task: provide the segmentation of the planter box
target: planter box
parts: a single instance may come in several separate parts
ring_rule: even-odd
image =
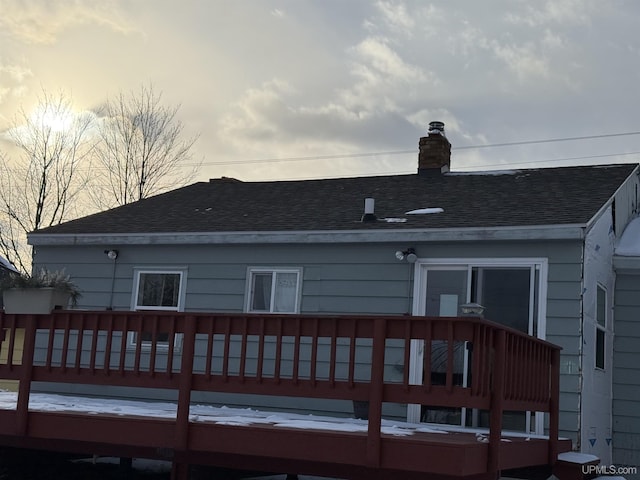
[[[47,314],[57,308],[67,308],[70,298],[70,293],[50,287],[49,288],[7,289],[3,293],[4,312],[10,314]]]

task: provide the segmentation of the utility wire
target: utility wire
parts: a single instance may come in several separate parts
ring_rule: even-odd
[[[452,147],[452,149],[466,149],[483,148],[496,147],[513,146],[559,142],[569,141],[586,140],[604,138],[635,135],[639,135],[640,132],[627,132],[623,133],[619,133],[573,137],[567,137],[552,139],[538,140],[492,144],[470,146]]]
[[[617,153],[596,155],[584,156],[572,157],[568,157],[546,160],[534,160],[518,162],[499,163],[489,164],[482,164],[482,167],[501,166],[509,167],[513,165],[534,164],[541,163],[558,162],[578,160],[601,158],[620,156],[635,155],[639,155],[640,151],[635,151],[633,152]]]
[[[598,155],[560,158],[545,160],[536,160],[517,162],[486,164],[481,165],[482,168],[489,167],[501,167],[505,169],[510,169],[514,165],[524,165],[544,163],[589,159],[601,158],[631,155],[640,155],[640,150],[633,152],[619,153]],[[352,176],[357,177],[385,175],[406,175],[415,173],[415,170],[406,170],[402,171],[368,172],[365,174],[357,174],[350,175],[346,174],[330,176],[325,175],[318,177],[297,177],[265,179],[263,181],[275,181],[280,180],[289,181],[302,180],[343,178]],[[462,167],[467,169],[463,169],[454,171],[462,173],[476,171],[471,167]]]
[[[185,163],[178,165],[178,168],[210,166],[219,165],[235,165],[258,164],[301,161],[311,161],[347,158],[356,158],[417,153],[417,149],[401,150],[344,154],[289,157],[277,157],[261,159],[232,161],[215,161],[195,163]],[[640,131],[572,137],[565,137],[550,139],[510,142],[455,147],[451,150],[464,150],[499,147],[530,145],[571,141],[578,141],[636,135],[640,135]],[[626,152],[591,156],[585,156],[573,157],[550,160],[529,161],[505,164],[483,164],[482,167],[553,162],[630,155],[639,154],[640,152]],[[94,166],[91,170],[104,170],[106,167]],[[83,170],[82,166],[77,170]]]
[[[379,156],[415,153],[416,149],[409,150],[401,150],[374,152],[343,154],[287,157],[277,157],[251,160],[229,161],[220,161],[202,162],[200,166],[215,165],[232,165],[255,164],[300,161],[326,160],[331,159],[368,157]],[[452,150],[463,150],[500,147],[517,146],[574,141],[578,141],[625,136],[640,135],[640,131],[630,132],[607,134],[573,137],[565,137],[550,139],[510,142],[453,147]],[[196,166],[196,164],[184,164],[184,166]]]

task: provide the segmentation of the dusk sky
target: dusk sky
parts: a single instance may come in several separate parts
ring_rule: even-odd
[[[197,180],[226,176],[247,180],[295,179],[416,172],[418,142],[432,120],[445,121],[446,133],[453,146],[452,170],[523,168],[560,165],[635,162],[640,160],[640,87],[640,2],[633,0],[603,1],[579,0],[461,0],[457,1],[371,0],[121,0],[0,0],[0,130],[5,130],[21,105],[28,111],[41,91],[69,93],[78,111],[96,109],[107,97],[152,83],[168,105],[181,104],[180,115],[187,135],[200,134],[193,153],[203,162]],[[601,138],[495,147],[490,145],[593,136]]]

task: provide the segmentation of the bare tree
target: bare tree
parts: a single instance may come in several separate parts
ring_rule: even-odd
[[[82,172],[88,170],[88,162],[92,146],[88,139],[93,116],[89,114],[77,114],[73,112],[71,99],[63,93],[55,96],[43,91],[34,112],[27,113],[22,108],[14,119],[12,127],[4,133],[12,153],[0,153],[1,166],[0,173],[0,252],[20,270],[28,272],[31,262],[31,250],[26,243],[26,233],[58,224],[72,217],[70,210],[74,208],[73,201],[82,190],[86,182]]]
[[[97,188],[91,188],[92,195],[97,205],[101,208],[127,204],[188,183],[194,178],[198,165],[189,163],[192,159],[191,148],[198,137],[182,139],[184,124],[177,119],[179,106],[165,106],[161,103],[162,94],[155,91],[153,85],[142,85],[138,91],[133,91],[126,95],[121,92],[114,98],[108,100],[101,111],[102,119],[100,130],[101,141],[96,149],[99,179]]]

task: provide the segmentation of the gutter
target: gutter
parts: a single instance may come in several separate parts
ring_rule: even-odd
[[[640,257],[615,255],[614,253],[613,260],[613,264],[614,270],[618,273],[636,274],[636,275],[640,274]]]
[[[141,233],[52,234],[34,233],[28,234],[28,244],[36,246],[102,245],[106,244],[117,245],[237,244],[283,244],[362,243],[405,242],[439,242],[545,240],[584,240],[586,224],[566,224],[511,227],[487,227],[435,229],[352,230],[309,231],[193,232]]]

